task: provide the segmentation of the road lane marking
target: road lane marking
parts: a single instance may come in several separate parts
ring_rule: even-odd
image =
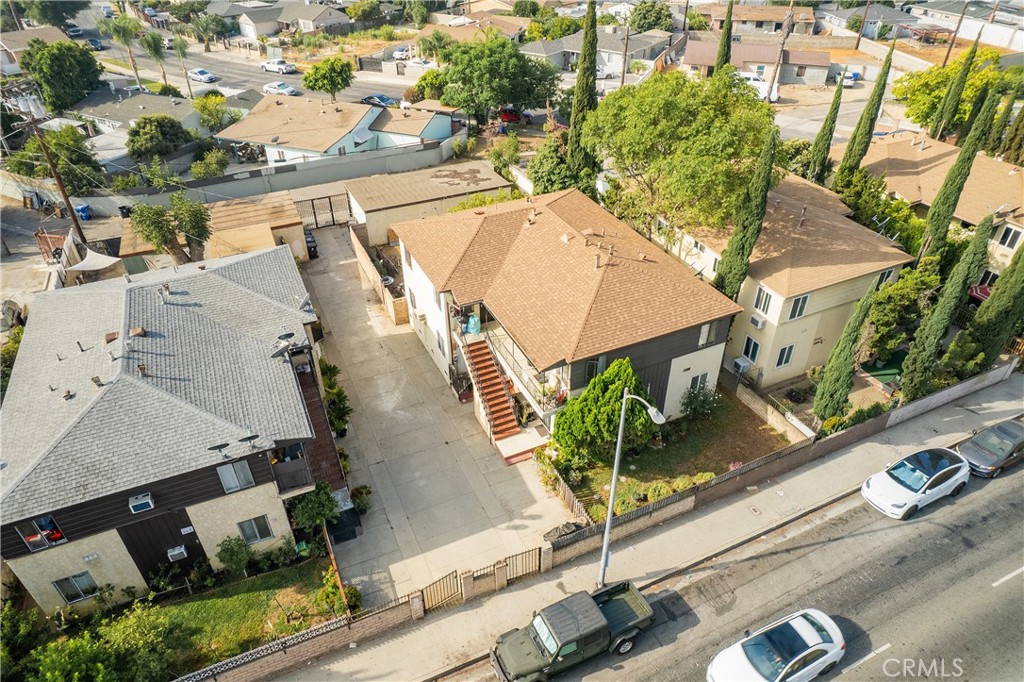
[[[890,642],[886,644],[876,649],[850,665],[842,669],[841,674],[844,674],[892,647]]]
[[[992,587],[994,588],[1024,572],[1024,567],[1022,567],[992,583]]]

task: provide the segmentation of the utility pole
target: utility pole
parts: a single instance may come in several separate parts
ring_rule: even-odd
[[[864,29],[867,19],[868,10],[871,4],[871,0],[867,0],[862,16],[861,25],[859,29],[855,46],[854,50],[859,50],[860,45],[863,34]]]
[[[775,66],[767,91],[766,98],[770,104],[772,93],[776,85],[784,57],[784,51],[786,42],[793,28],[794,22],[794,8],[795,0],[790,0],[789,9],[785,20],[783,26],[782,38]]]
[[[13,19],[17,30],[23,30],[23,26],[20,18],[18,14],[16,6],[14,0],[8,0],[11,13]]]
[[[955,43],[969,4],[969,0],[965,0],[953,34],[950,40],[942,65],[943,68],[946,67],[951,54],[951,51]]]
[[[627,63],[628,55],[628,49],[630,30],[627,18],[627,23],[625,29],[625,38],[622,56],[622,71],[620,79],[620,88],[624,87],[625,83],[625,78],[628,65]]]
[[[29,107],[28,116],[28,123],[40,144],[41,149],[63,199],[64,204],[73,224],[77,236],[84,246],[87,241],[64,185],[62,178],[54,163],[49,149],[44,139],[37,126],[35,117]]]
[[[1000,2],[1000,0],[995,0],[993,7],[991,11],[987,20],[987,23],[992,24],[994,21]]]
[[[686,0],[684,8],[684,17],[682,30],[685,36],[687,30],[688,22],[688,18],[689,0]]]

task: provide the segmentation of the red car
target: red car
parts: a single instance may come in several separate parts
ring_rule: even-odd
[[[528,125],[532,123],[533,119],[532,115],[528,112],[524,111],[520,112],[513,108],[510,107],[499,110],[499,117],[502,123],[524,123]]]

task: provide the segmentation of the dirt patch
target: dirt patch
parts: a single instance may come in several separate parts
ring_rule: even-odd
[[[897,43],[897,49],[909,55],[937,64],[942,64],[948,48],[948,43],[936,44],[926,44],[916,40],[908,39],[899,39]],[[949,61],[952,62],[971,47],[974,41],[958,38],[950,54]],[[1014,50],[988,45],[981,45],[985,48],[995,49],[1001,54],[1010,54]]]

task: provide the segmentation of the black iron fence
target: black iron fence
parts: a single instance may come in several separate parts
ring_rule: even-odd
[[[457,571],[453,571],[423,589],[424,607],[427,612],[433,609],[446,608],[460,604],[462,600],[461,582]]]
[[[541,549],[537,547],[506,558],[507,570],[507,582],[511,583],[520,578],[540,572],[541,568]]]

